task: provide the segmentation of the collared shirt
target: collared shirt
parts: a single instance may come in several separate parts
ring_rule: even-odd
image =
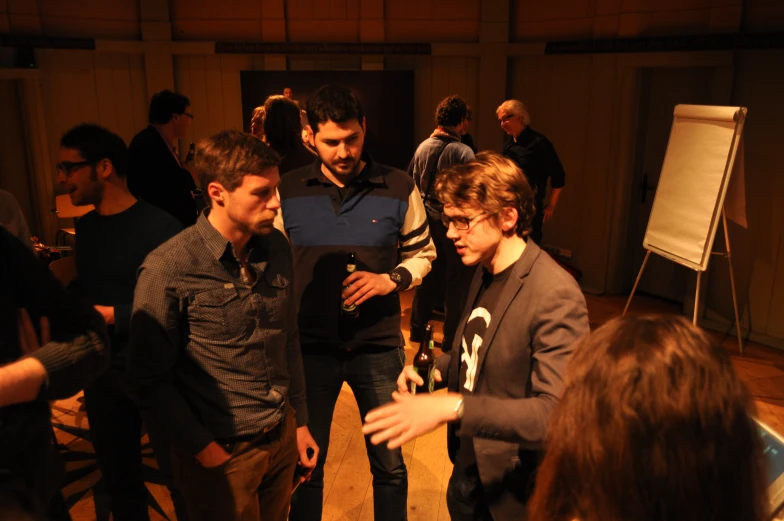
[[[303,345],[309,343],[340,345],[345,348],[367,345],[400,346],[403,342],[400,326],[400,302],[397,293],[373,297],[360,305],[359,317],[351,320],[350,329],[340,319],[342,283],[346,276],[347,257],[350,252],[356,253],[358,270],[381,274],[394,271],[402,276],[402,290],[418,285],[428,272],[435,257],[435,248],[431,239],[423,203],[411,177],[402,171],[375,162],[365,155],[366,164],[362,172],[348,185],[344,198],[338,188],[323,175],[320,161],[284,175],[279,186],[282,210],[277,225],[285,230],[291,241],[296,274],[294,296],[300,302],[299,325]]]
[[[449,166],[466,163],[475,159],[473,151],[466,145],[462,143],[459,135],[446,129],[439,127],[430,136],[419,145],[408,167],[408,172],[413,178],[424,200],[436,202],[435,191],[435,174]],[[437,209],[440,211],[440,204]]]
[[[247,267],[255,272],[254,283],[243,281],[240,264],[231,245],[210,223],[205,211],[196,223],[151,253],[140,269],[132,316],[129,368],[129,390],[145,417],[164,427],[174,445],[195,454],[216,438],[224,439],[257,434],[278,424],[283,419],[286,397],[296,412],[297,426],[307,424],[303,367],[296,323],[296,301],[291,298],[292,262],[289,244],[278,230],[269,235],[251,237]]]
[[[522,170],[531,186],[535,191],[535,197],[538,202],[537,212],[542,212],[541,203],[545,198],[548,178],[550,178],[550,188],[562,188],[565,184],[565,172],[554,147],[547,137],[540,133],[535,131],[530,127],[526,127],[518,136],[516,141],[507,135],[503,152],[503,156],[513,160]]]
[[[158,126],[153,126],[158,132],[169,150],[179,165],[182,166],[180,159],[177,153],[177,149],[175,145],[167,140],[167,137],[163,134]]]

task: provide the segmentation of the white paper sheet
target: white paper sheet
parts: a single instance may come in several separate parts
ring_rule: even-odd
[[[715,229],[718,205],[726,188],[728,161],[736,144],[733,140],[737,124],[735,120],[739,107],[721,107],[678,105],[675,110],[672,129],[643,245],[647,248],[695,269],[705,269]]]

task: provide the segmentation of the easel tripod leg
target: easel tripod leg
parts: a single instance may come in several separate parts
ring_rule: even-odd
[[[637,287],[641,279],[644,269],[646,265],[651,252],[648,250],[645,257],[628,299],[623,311],[622,316],[626,314]]]
[[[693,324],[697,327],[697,323],[699,304],[699,300],[701,280],[702,271],[697,269],[697,276],[695,297],[693,313]]]
[[[734,277],[734,272],[731,259],[731,251],[727,223],[726,214],[724,209],[722,209],[722,216],[725,240],[725,244],[727,252],[727,256],[733,303],[737,336],[740,353],[744,353],[741,330],[739,312]]]

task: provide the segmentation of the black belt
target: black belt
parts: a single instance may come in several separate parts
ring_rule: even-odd
[[[217,442],[222,445],[244,442],[262,441],[266,438],[271,440],[274,439],[280,435],[281,428],[285,420],[282,420],[274,425],[268,427],[259,432],[251,434],[226,437],[216,438]]]

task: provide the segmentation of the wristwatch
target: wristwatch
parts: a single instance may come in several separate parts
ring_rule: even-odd
[[[462,397],[460,397],[453,411],[456,415],[458,421],[462,420],[464,413],[464,401]]]
[[[404,289],[403,286],[404,282],[399,272],[394,270],[388,273],[388,274],[393,283],[397,286],[395,287],[395,291],[400,291]]]

